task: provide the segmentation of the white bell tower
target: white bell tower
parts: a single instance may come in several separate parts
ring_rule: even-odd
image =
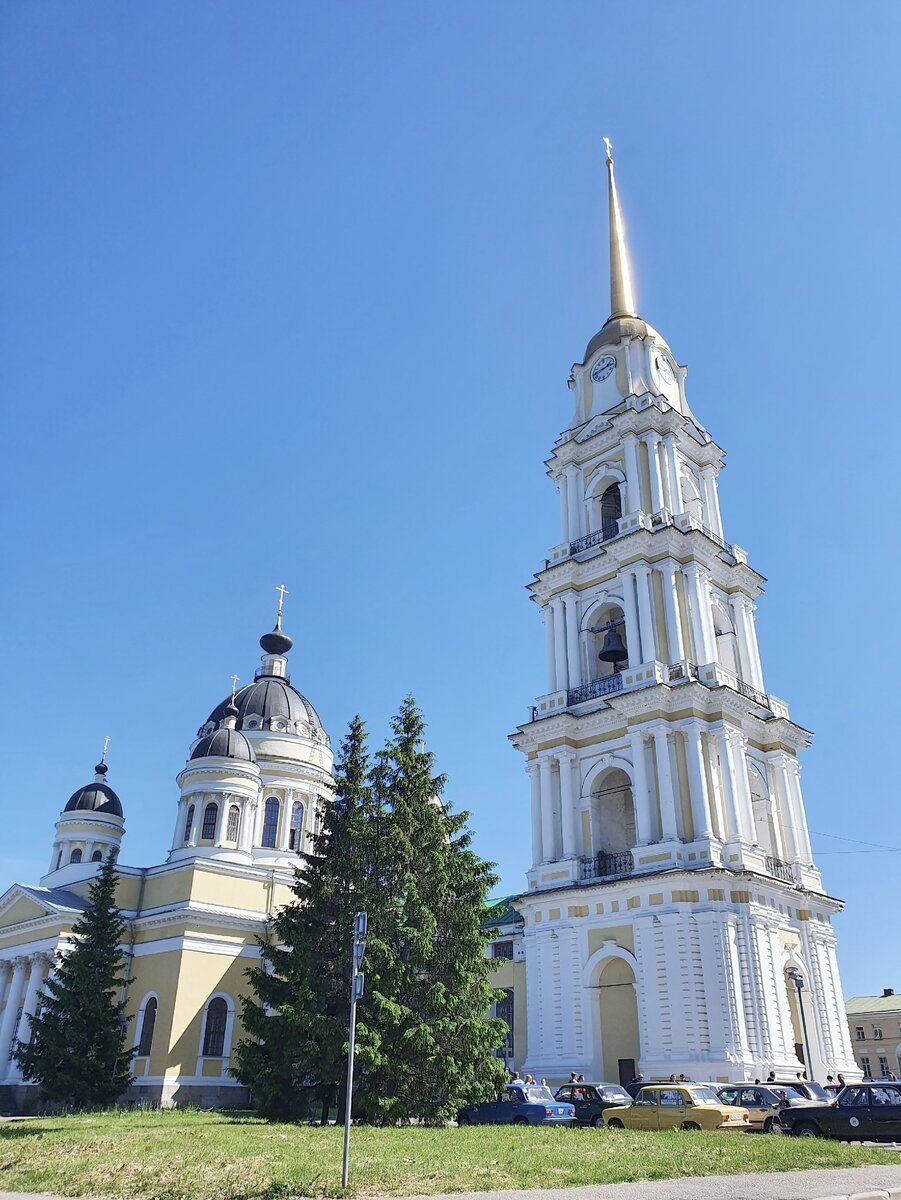
[[[717,489],[724,453],[694,416],[685,397],[686,368],[677,364],[666,341],[635,312],[611,149],[607,142],[612,314],[572,370],[573,418],[554,445],[548,465],[560,499],[561,539],[529,587],[545,627],[547,687],[511,740],[525,754],[531,785],[532,853],[528,893],[516,906],[524,916],[529,1053],[524,1069],[539,1077],[564,1077],[572,1069],[613,1082],[639,1070],[647,1077],[681,1072],[699,1081],[794,1076],[805,1058],[809,1076],[824,1079],[827,1072],[858,1078],[848,1036],[831,920],[842,904],[825,895],[811,852],[797,758],[810,734],[790,720],[787,704],[766,691],[753,617],[764,579],[723,532]],[[785,972],[800,971],[800,990]]]

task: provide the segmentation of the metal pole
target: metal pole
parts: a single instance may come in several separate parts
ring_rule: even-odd
[[[364,976],[360,969],[365,951],[367,927],[367,915],[364,911],[355,913],[352,956],[348,1052],[343,1143],[342,1188],[347,1188],[349,1165],[349,1148],[352,1105],[356,1011],[357,1000],[363,994]]]

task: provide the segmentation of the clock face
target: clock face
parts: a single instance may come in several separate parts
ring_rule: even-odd
[[[607,355],[598,360],[594,365],[591,371],[591,380],[597,383],[601,382],[608,378],[615,368],[616,364],[616,360],[613,356]]]
[[[671,362],[663,355],[657,357],[656,362],[656,366],[659,374],[662,380],[667,383],[672,383],[675,377]]]

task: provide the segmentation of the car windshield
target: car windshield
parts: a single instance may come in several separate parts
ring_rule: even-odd
[[[543,1086],[538,1086],[525,1086],[522,1090],[526,1100],[533,1102],[539,1102],[544,1103],[555,1100],[550,1088]]]
[[[624,1088],[620,1087],[603,1088],[602,1097],[603,1101],[619,1104],[631,1104],[632,1098]]]
[[[688,1088],[689,1095],[696,1104],[717,1104],[721,1103],[720,1099],[715,1090],[711,1087],[702,1087]]]

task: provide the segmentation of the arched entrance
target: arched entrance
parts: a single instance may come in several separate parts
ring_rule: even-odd
[[[599,775],[594,781],[591,788],[591,820],[592,850],[594,854],[619,855],[632,849],[636,841],[635,813],[632,792],[631,780],[624,770],[613,766]]]
[[[611,957],[604,964],[599,974],[597,988],[600,1036],[600,1061],[603,1079],[610,1082],[628,1083],[637,1071],[640,1055],[638,1016],[634,973],[629,963],[621,957]]]

